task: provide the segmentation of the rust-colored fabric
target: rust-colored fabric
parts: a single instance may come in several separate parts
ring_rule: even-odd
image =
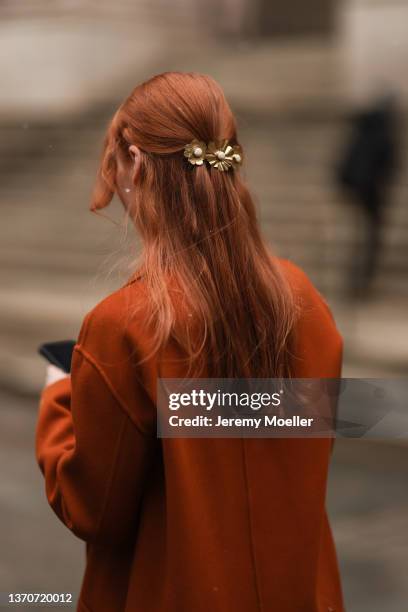
[[[331,449],[331,439],[157,439],[155,398],[158,373],[169,378],[184,375],[174,347],[169,347],[159,364],[152,356],[141,365],[137,362],[149,352],[149,334],[143,320],[143,308],[132,318],[128,315],[133,303],[143,303],[143,281],[133,280],[102,301],[85,317],[74,352],[71,377],[53,383],[42,391],[36,439],[37,459],[45,477],[47,498],[55,512],[70,530],[86,542],[87,565],[77,609],[81,612],[336,612],[344,611],[335,550],[325,508],[326,482]],[[289,262],[281,262],[303,307],[296,331],[295,377],[340,377],[343,344],[325,302],[301,270]]]

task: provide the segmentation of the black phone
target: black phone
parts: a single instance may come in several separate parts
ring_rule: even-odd
[[[62,340],[60,341],[50,342],[41,344],[38,348],[38,353],[41,355],[52,364],[58,367],[67,373],[70,373],[73,349],[76,343],[74,340]]]

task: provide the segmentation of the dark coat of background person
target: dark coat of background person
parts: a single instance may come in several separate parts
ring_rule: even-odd
[[[336,169],[336,181],[362,214],[364,222],[364,232],[363,241],[359,240],[352,258],[353,268],[350,272],[350,289],[353,294],[363,295],[367,293],[375,276],[381,252],[382,227],[384,223],[384,213],[389,197],[389,188],[395,175],[397,167],[398,150],[396,133],[397,115],[395,100],[392,96],[386,96],[359,111],[351,118],[351,133]]]

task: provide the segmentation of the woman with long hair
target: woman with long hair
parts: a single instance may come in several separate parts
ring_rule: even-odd
[[[97,305],[85,316],[73,354],[71,374],[49,382],[42,392],[37,430],[37,457],[45,478],[48,501],[61,520],[87,544],[87,564],[77,608],[80,612],[341,612],[343,607],[336,555],[325,507],[326,482],[332,443],[331,439],[157,438],[157,383],[159,378],[337,378],[341,370],[342,343],[327,305],[303,272],[290,262],[276,258],[269,251],[261,235],[252,198],[239,172],[246,155],[238,141],[235,119],[219,85],[205,74],[163,73],[136,87],[116,112],[108,128],[90,209],[103,209],[117,193],[142,240],[142,253],[128,282]]]

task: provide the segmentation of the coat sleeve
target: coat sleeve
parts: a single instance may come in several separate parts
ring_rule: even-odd
[[[156,438],[141,431],[120,404],[104,373],[80,345],[76,345],[73,354],[71,376],[50,385],[42,391],[36,435],[36,457],[44,475],[48,501],[59,518],[79,537],[87,542],[96,541],[110,542],[117,545],[131,541],[132,531],[136,528],[138,509],[143,489],[143,485],[148,473]],[[147,400],[140,389],[140,403]]]

